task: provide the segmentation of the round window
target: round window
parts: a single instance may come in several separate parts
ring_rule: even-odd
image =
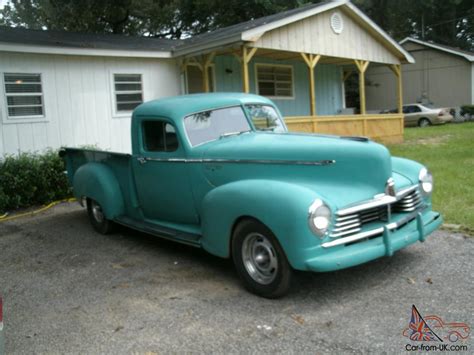
[[[343,31],[343,29],[344,25],[342,16],[338,13],[335,13],[331,16],[330,21],[330,25],[334,33],[339,34]]]

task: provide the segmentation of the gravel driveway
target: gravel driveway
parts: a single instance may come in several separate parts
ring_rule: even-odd
[[[343,271],[323,274],[298,273],[292,293],[280,300],[268,300],[257,297],[243,290],[230,262],[211,256],[200,250],[176,244],[123,228],[115,235],[103,236],[95,233],[90,226],[85,211],[76,204],[64,204],[35,217],[0,223],[0,292],[4,301],[4,329],[7,353],[137,353],[202,352],[211,353],[246,352],[365,353],[404,353],[408,339],[402,336],[402,331],[409,323],[412,303],[416,305],[422,315],[436,314],[448,322],[465,322],[474,328],[473,277],[474,239],[441,231],[434,234],[424,243],[419,243],[399,252],[395,256]],[[472,339],[465,343],[472,352]]]

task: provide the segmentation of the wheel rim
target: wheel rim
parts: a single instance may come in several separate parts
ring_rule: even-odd
[[[247,272],[252,278],[252,279],[261,284],[269,284],[274,280],[277,274],[278,266],[278,261],[276,253],[272,244],[266,237],[258,233],[251,233],[245,237],[242,248],[242,254],[243,262]]]
[[[100,206],[96,202],[92,201],[91,203],[92,213],[94,218],[98,223],[102,223],[104,220],[104,215],[102,210]]]
[[[420,127],[427,127],[429,125],[429,121],[425,120],[427,119],[422,119],[424,120],[421,120],[420,125]]]

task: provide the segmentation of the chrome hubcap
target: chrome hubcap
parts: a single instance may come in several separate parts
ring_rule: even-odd
[[[275,279],[278,268],[278,260],[274,249],[270,241],[264,236],[258,233],[251,233],[245,237],[242,248],[242,256],[244,265],[249,275],[257,282],[261,284],[269,284]]]
[[[104,220],[104,215],[101,208],[96,202],[92,201],[92,213],[94,217],[94,218],[98,223],[102,223]]]

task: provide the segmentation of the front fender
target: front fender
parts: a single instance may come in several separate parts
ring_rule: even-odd
[[[392,157],[392,169],[397,173],[402,175],[411,180],[412,184],[418,183],[418,178],[420,170],[423,168],[423,165],[417,162],[412,160],[399,157]]]
[[[257,219],[272,230],[285,252],[291,265],[297,268],[301,262],[301,250],[319,245],[320,240],[310,232],[307,220],[309,207],[314,200],[319,197],[314,191],[301,185],[271,180],[242,180],[220,186],[212,190],[205,196],[202,206],[202,247],[212,254],[222,257],[229,257],[232,231],[236,221],[242,217],[251,217]]]
[[[73,177],[73,189],[75,197],[79,199],[83,197],[88,197],[98,202],[102,208],[107,219],[113,219],[123,214],[124,214],[124,203],[121,189],[117,180],[111,169],[105,165],[100,163],[90,162],[79,167]]]

